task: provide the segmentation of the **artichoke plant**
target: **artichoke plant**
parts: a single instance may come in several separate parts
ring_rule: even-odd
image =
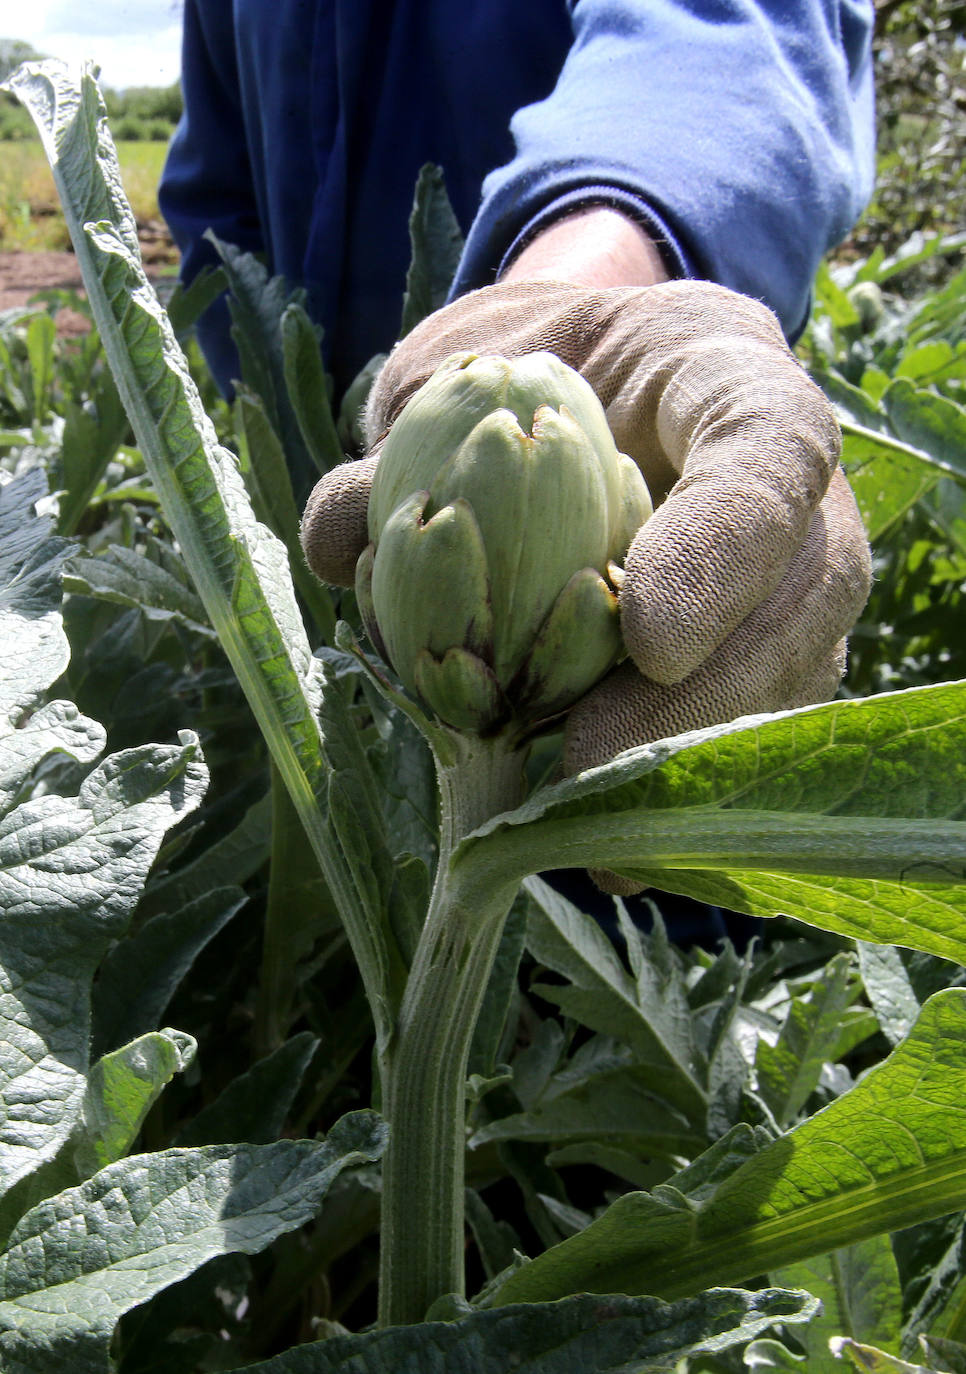
[[[516,359],[460,353],[447,360],[407,404],[382,449],[368,506],[369,543],[356,566],[356,590],[368,634],[401,679],[439,719],[457,729],[487,736],[505,729],[518,736],[567,709],[597,681],[622,654],[616,583],[631,538],[652,512],[650,498],[638,466],[617,450],[597,395],[579,375],[550,353],[535,353]]]

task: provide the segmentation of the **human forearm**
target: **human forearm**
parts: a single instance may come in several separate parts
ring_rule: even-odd
[[[606,206],[591,206],[576,211],[549,225],[521,250],[500,276],[503,282],[554,280],[595,288],[625,285],[646,286],[669,279],[657,247],[643,228],[619,211]]]

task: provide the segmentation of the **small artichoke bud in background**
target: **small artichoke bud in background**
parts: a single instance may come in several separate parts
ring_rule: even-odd
[[[872,333],[882,322],[885,311],[884,299],[880,287],[872,281],[859,281],[848,290],[847,295],[849,301],[857,313],[860,327],[864,333]]]
[[[634,461],[618,452],[596,394],[578,374],[547,352],[511,359],[464,354],[451,357],[409,401],[382,446],[367,513],[370,542],[356,566],[356,591],[368,633],[404,683],[440,719],[455,728],[487,736],[505,728],[521,733],[569,708],[623,654],[615,583],[630,541],[653,509],[643,478]]]

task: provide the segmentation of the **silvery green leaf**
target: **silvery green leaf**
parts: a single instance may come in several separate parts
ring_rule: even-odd
[[[905,1037],[918,1015],[920,1003],[899,951],[889,946],[857,941],[860,969],[866,993],[877,1017],[880,1029],[891,1045],[895,1046]]]
[[[517,1367],[533,1374],[672,1374],[685,1356],[725,1350],[746,1342],[775,1325],[808,1321],[816,1306],[807,1294],[768,1289],[758,1293],[716,1289],[690,1300],[668,1304],[649,1298],[578,1296],[562,1302],[474,1312],[458,1320],[427,1322],[348,1336],[333,1336],[322,1342],[297,1347],[277,1357],[246,1368],[245,1374],[411,1374],[503,1374]]]
[[[0,819],[0,1095],[6,1120],[0,1142],[0,1173],[7,1188],[56,1153],[71,1130],[83,1102],[89,1041],[91,979],[110,942],[123,931],[166,830],[199,804],[208,779],[195,737],[186,732],[179,746],[146,746],[110,756],[85,779],[76,797],[42,796],[26,801]]]
[[[379,1158],[385,1142],[385,1128],[372,1112],[357,1112],[337,1121],[325,1142],[285,1141],[263,1146],[214,1146],[129,1157],[105,1168],[87,1182],[41,1203],[20,1219],[0,1260],[0,1362],[5,1374],[40,1374],[41,1370],[63,1369],[75,1374],[107,1374],[109,1340],[121,1315],[221,1253],[258,1253],[280,1235],[313,1219],[330,1184],[344,1168]]]
[[[35,515],[35,505],[48,491],[43,471],[35,468],[11,480],[0,480],[0,638],[5,650],[0,661],[0,735],[8,733],[21,711],[32,706],[63,671],[69,659],[69,650],[60,615],[61,596],[60,569],[71,547],[65,540],[49,538],[49,519]]]
[[[96,556],[74,557],[66,571],[65,586],[68,591],[89,595],[127,607],[137,607],[151,620],[176,621],[197,633],[209,637],[213,634],[202,604],[187,580],[177,577],[169,570],[134,550],[115,545]]]

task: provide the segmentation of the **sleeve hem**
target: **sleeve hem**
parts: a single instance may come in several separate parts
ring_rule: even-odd
[[[670,279],[693,279],[700,276],[695,263],[665,220],[637,196],[621,187],[600,183],[576,188],[560,195],[533,215],[515,237],[501,259],[496,274],[498,279],[520,252],[540,233],[552,224],[577,210],[597,205],[603,205],[621,211],[644,229],[657,248]]]

